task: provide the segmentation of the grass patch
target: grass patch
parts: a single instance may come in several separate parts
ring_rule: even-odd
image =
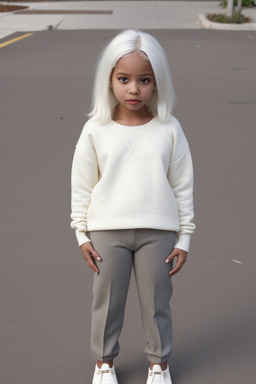
[[[234,12],[231,18],[224,14],[215,14],[217,13],[211,14],[207,14],[207,17],[209,21],[220,23],[235,24],[239,24],[246,23],[250,22],[250,18],[243,15],[239,12]]]

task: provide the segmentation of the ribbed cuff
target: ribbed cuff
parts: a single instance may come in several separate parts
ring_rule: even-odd
[[[190,234],[182,234],[184,235],[179,235],[178,240],[177,238],[177,243],[175,244],[175,248],[178,248],[183,250],[187,252],[189,252],[189,248],[190,244],[191,236]]]
[[[86,233],[87,232],[76,231],[76,235],[79,246],[80,246],[84,243],[86,242],[90,242],[90,240]]]

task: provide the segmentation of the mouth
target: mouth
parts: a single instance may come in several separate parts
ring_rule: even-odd
[[[141,100],[134,99],[131,99],[127,100],[127,104],[128,103],[132,105],[135,105],[141,102],[139,101]]]

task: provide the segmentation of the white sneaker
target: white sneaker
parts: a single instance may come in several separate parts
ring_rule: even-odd
[[[114,364],[112,368],[110,368],[108,364],[104,363],[100,369],[97,365],[96,363],[96,365],[92,384],[118,384],[118,383],[115,371]]]
[[[167,366],[167,369],[163,371],[162,370],[160,365],[155,364],[152,371],[149,367],[149,369],[147,383],[145,384],[161,384],[159,383],[166,384],[172,384],[171,378],[170,375],[169,366]]]

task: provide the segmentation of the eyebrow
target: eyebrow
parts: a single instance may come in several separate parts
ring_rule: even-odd
[[[139,74],[138,77],[150,76],[153,77],[153,74],[151,73],[142,73],[144,74]],[[129,76],[129,74],[123,72],[119,72],[115,74],[117,75],[115,76],[121,76],[119,75],[125,76]]]

